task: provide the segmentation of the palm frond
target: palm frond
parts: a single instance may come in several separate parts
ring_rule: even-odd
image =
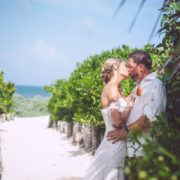
[[[113,16],[113,18],[115,18],[117,14],[120,10],[124,4],[126,0],[121,0],[121,2],[118,7]]]
[[[133,20],[129,28],[129,31],[130,33],[134,25],[139,14],[141,10],[144,5],[144,4],[146,1],[147,0],[142,0],[140,5]]]

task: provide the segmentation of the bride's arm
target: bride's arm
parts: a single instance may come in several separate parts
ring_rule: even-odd
[[[112,108],[111,110],[111,114],[114,124],[116,127],[120,127],[122,124],[123,123],[126,121],[129,115],[132,108],[132,106],[129,106],[125,108],[123,112],[119,112],[117,108]]]
[[[133,108],[134,103],[136,94],[136,92],[132,92],[134,93],[131,93],[131,95],[129,95],[126,99],[127,106],[125,107],[123,112],[119,112],[117,108],[112,108],[111,111],[111,115],[114,122],[115,126],[120,127],[122,124],[123,123],[126,121],[130,113],[132,108]]]

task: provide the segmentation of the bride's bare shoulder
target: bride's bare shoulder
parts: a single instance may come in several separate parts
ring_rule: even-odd
[[[101,96],[101,101],[102,107],[107,107],[113,102],[117,102],[120,97],[121,97],[119,91],[118,92],[118,87],[117,87],[113,85],[106,85],[103,90]]]

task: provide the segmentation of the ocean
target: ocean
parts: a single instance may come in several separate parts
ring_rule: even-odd
[[[16,85],[15,88],[16,88],[16,92],[14,92],[24,97],[25,98],[32,98],[38,95],[42,97],[49,97],[52,95],[48,93],[42,88],[44,87],[40,86],[30,86]]]

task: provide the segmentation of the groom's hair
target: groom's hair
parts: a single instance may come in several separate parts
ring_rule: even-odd
[[[149,54],[146,52],[142,50],[137,50],[133,52],[129,55],[129,58],[132,58],[137,65],[142,64],[148,69],[152,69],[152,60]]]

